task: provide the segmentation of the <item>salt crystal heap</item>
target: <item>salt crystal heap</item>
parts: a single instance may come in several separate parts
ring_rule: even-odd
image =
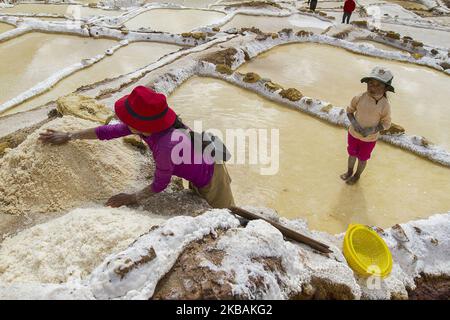
[[[56,130],[68,132],[95,127],[99,124],[93,122],[68,116],[49,122],[33,133],[17,147],[7,152],[0,160],[0,213],[23,214],[29,212],[51,212],[69,209],[87,202],[104,203],[108,198],[117,193],[135,191],[144,186],[143,181],[149,173],[149,158],[144,156],[131,146],[124,144],[122,140],[102,141],[92,140],[72,141],[63,145],[46,145],[38,140],[39,134],[49,128]]]

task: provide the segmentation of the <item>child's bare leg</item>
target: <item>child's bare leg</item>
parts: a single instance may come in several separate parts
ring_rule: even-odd
[[[358,163],[357,170],[353,176],[346,181],[347,184],[352,185],[356,183],[359,179],[366,166],[367,162],[368,161],[363,161],[359,160]]]
[[[341,175],[340,174],[341,179],[346,180],[350,178],[352,176],[355,163],[356,163],[356,157],[350,156],[349,155],[348,162],[348,171],[345,173]]]

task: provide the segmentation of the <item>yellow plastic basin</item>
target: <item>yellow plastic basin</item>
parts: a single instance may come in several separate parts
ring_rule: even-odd
[[[374,231],[368,227],[360,224],[350,224],[347,230],[344,239],[344,255],[349,265],[355,272],[364,277],[375,276],[385,277],[389,275],[392,269],[392,256],[390,251],[383,239]]]

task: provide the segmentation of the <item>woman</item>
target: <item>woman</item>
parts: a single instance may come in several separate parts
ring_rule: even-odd
[[[115,102],[115,114],[122,123],[113,125],[106,125],[70,133],[66,132],[58,132],[50,129],[40,134],[40,140],[45,143],[60,144],[79,139],[92,139],[109,140],[137,133],[148,145],[155,161],[156,167],[152,184],[139,192],[131,194],[121,193],[111,197],[105,205],[113,207],[137,204],[156,193],[163,191],[169,185],[172,175],[183,178],[189,181],[190,188],[206,200],[214,208],[227,208],[234,205],[234,201],[230,186],[231,180],[224,164],[214,163],[214,159],[203,154],[198,158],[199,151],[194,151],[193,134],[181,121],[175,113],[168,105],[165,96],[143,86],[138,86],[129,94]],[[185,150],[189,151],[186,158],[182,156]],[[188,135],[190,139],[182,139]],[[179,151],[173,153],[174,148]]]
[[[349,155],[347,172],[340,176],[346,183],[351,185],[356,183],[364,170],[374,148],[380,131],[389,129],[391,122],[391,108],[386,93],[388,91],[395,92],[392,83],[393,76],[390,71],[380,67],[375,67],[369,76],[362,78],[361,81],[367,83],[367,91],[353,98],[350,105],[347,109],[347,115],[351,123],[348,133],[348,145],[347,150]],[[355,174],[352,173],[357,159],[358,159],[358,165]]]

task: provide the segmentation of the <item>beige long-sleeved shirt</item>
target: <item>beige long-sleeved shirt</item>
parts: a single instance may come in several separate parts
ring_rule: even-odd
[[[354,113],[355,118],[362,128],[374,127],[381,123],[384,129],[387,130],[391,125],[391,107],[386,97],[383,97],[377,102],[367,91],[353,98],[350,105],[347,109],[347,113]],[[379,133],[375,133],[364,137],[354,129],[353,125],[351,125],[348,130],[352,136],[363,141],[371,142],[378,140]]]

